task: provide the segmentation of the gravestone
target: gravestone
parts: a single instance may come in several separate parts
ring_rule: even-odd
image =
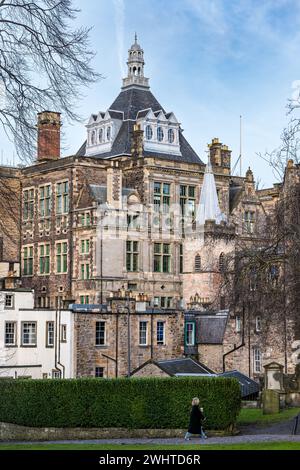
[[[263,413],[264,414],[274,414],[279,413],[280,409],[280,395],[278,391],[274,390],[264,390],[262,393]]]
[[[283,366],[280,364],[276,362],[272,362],[264,366],[265,370],[265,389],[270,390],[275,390],[282,393],[284,392],[283,381]]]

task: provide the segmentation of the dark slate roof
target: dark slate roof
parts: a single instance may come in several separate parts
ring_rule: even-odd
[[[131,155],[131,138],[135,121],[139,117],[151,108],[153,112],[161,111],[165,112],[160,104],[149,90],[136,88],[128,88],[120,93],[109,109],[124,113],[124,121],[113,143],[111,151],[93,156],[93,158],[111,158],[122,155]],[[200,164],[204,164],[187,141],[180,130],[179,140],[180,144],[180,148],[182,156],[146,151],[144,153],[145,157],[156,157],[167,160]],[[78,151],[76,156],[85,156],[86,150],[86,141]],[[140,111],[142,112],[137,116]]]
[[[223,344],[223,339],[227,320],[227,316],[220,316],[216,315],[214,316],[202,316],[196,317],[197,325],[197,344]]]
[[[234,371],[230,371],[219,374],[217,375],[224,377],[229,377],[236,378],[239,382],[241,388],[241,392],[242,398],[258,393],[260,390],[260,385],[255,381],[247,376],[236,370],[232,370]]]
[[[135,120],[139,111],[149,109],[151,108],[153,112],[160,110],[164,111],[162,107],[151,92],[152,91],[141,88],[130,88],[120,92],[120,93],[109,109],[117,110],[124,112],[124,120],[128,119]]]
[[[162,361],[155,361],[159,367],[170,375],[183,374],[187,375],[192,374],[214,374],[214,372],[206,366],[190,358],[181,358],[179,359],[168,360]]]
[[[110,116],[112,117],[110,118],[116,119],[123,120],[123,116],[124,116],[122,111],[117,111],[110,109],[108,111]]]

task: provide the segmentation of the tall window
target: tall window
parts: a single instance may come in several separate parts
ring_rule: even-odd
[[[179,259],[179,273],[182,274],[183,272],[183,245],[181,244],[180,243]]]
[[[23,272],[24,276],[32,276],[33,274],[33,246],[27,246],[29,247],[24,247],[23,262]]]
[[[261,318],[260,316],[256,316],[255,319],[255,328],[256,332],[260,332],[261,330],[262,325],[261,324]]]
[[[102,346],[106,344],[106,330],[105,326],[106,326],[104,321],[98,321],[100,322],[96,322],[96,337],[95,342],[96,346]]]
[[[14,294],[5,294],[5,309],[13,309],[14,307]]]
[[[57,183],[56,186],[56,213],[59,214],[65,214],[69,212],[69,185],[68,181],[64,181],[66,182]]]
[[[37,339],[36,335],[37,331],[37,326],[36,322],[22,322],[21,333],[22,342],[22,346],[36,346],[37,344]]]
[[[154,208],[156,212],[158,212],[162,209],[164,213],[165,213],[169,212],[170,202],[170,185],[171,184],[167,183],[154,182]]]
[[[181,212],[184,217],[185,215],[194,217],[195,213],[195,186],[180,185],[180,200]]]
[[[158,321],[157,324],[157,344],[160,345],[164,345],[165,343],[165,322],[161,321]]]
[[[50,272],[50,244],[39,245],[39,270],[40,274],[49,274]]]
[[[23,202],[24,200],[23,207],[23,217],[24,221],[26,221],[33,220],[34,214],[34,189],[27,189],[29,190],[24,190],[23,195]]]
[[[172,128],[168,130],[168,141],[169,143],[173,143],[175,139],[175,134],[173,129]]]
[[[161,142],[164,140],[164,132],[162,127],[158,127],[157,130],[157,139],[160,143]]]
[[[17,326],[15,322],[5,322],[5,346],[15,346],[16,344],[16,326]]]
[[[138,242],[136,241],[127,241],[126,244],[126,263],[127,271],[134,272],[138,271],[138,254],[139,256],[138,247]]]
[[[239,332],[237,333],[241,332],[241,320],[240,316],[236,316],[235,319],[235,328],[236,332]]]
[[[56,269],[57,273],[67,273],[68,269],[67,259],[68,255],[67,253],[68,251],[68,246],[67,242],[61,242],[56,244]]]
[[[153,131],[151,126],[149,125],[147,125],[146,128],[146,138],[147,140],[151,140],[153,136]]]
[[[54,322],[52,321],[48,321],[50,322],[46,322],[46,347],[54,347]]]
[[[195,272],[201,272],[201,258],[199,254],[198,253],[195,257],[194,268]]]
[[[111,127],[110,125],[107,129],[107,139],[108,141],[111,140],[111,135],[112,135],[111,131]]]
[[[82,305],[87,304],[89,304],[89,295],[81,295],[80,298],[80,302]]]
[[[261,352],[259,348],[254,348],[253,351],[254,369],[255,374],[256,373],[260,373],[261,371],[262,366],[261,361],[262,361]]]
[[[276,265],[271,265],[269,269],[268,276],[269,281],[274,285],[274,286],[278,284],[279,276],[279,267]]]
[[[254,233],[255,219],[255,213],[252,211],[245,211],[244,216],[244,223],[245,231],[248,233]]]
[[[39,213],[40,217],[46,217],[50,216],[51,210],[51,185],[44,185],[46,186],[41,186],[39,189]]]
[[[81,254],[88,254],[90,250],[90,240],[88,239],[86,240],[81,240]]]
[[[256,268],[251,268],[250,272],[249,281],[249,285],[250,291],[255,291],[257,289],[258,277],[257,271]]]
[[[99,131],[99,142],[102,143],[103,141],[103,128],[100,128]]]
[[[145,321],[140,321],[139,324],[139,345],[147,345],[147,322]]]
[[[171,257],[170,244],[160,243],[155,243],[154,246],[154,272],[158,272],[169,273],[171,272]]]
[[[222,252],[219,257],[219,268],[220,272],[224,272],[225,268],[225,256],[223,252]]]
[[[186,322],[185,325],[185,344],[188,346],[194,346],[195,344],[195,322]]]
[[[89,280],[90,278],[90,264],[88,263],[84,263],[82,264],[81,265],[81,280]]]
[[[63,342],[67,342],[67,326],[66,324],[62,324],[61,326],[60,337],[60,341]]]

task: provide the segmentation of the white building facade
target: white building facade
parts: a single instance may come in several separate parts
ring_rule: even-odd
[[[74,378],[73,354],[74,330],[72,312],[65,310],[34,309],[34,292],[28,289],[4,290],[0,292],[0,377],[44,379],[49,378]]]

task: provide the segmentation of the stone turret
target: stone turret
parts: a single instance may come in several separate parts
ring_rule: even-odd
[[[144,57],[144,52],[140,45],[137,42],[137,35],[135,35],[135,42],[131,47],[128,52],[129,54],[127,64],[128,68],[128,72],[127,77],[123,79],[123,89],[132,86],[136,86],[145,88],[149,89],[149,79],[144,77],[144,64],[145,66]]]

